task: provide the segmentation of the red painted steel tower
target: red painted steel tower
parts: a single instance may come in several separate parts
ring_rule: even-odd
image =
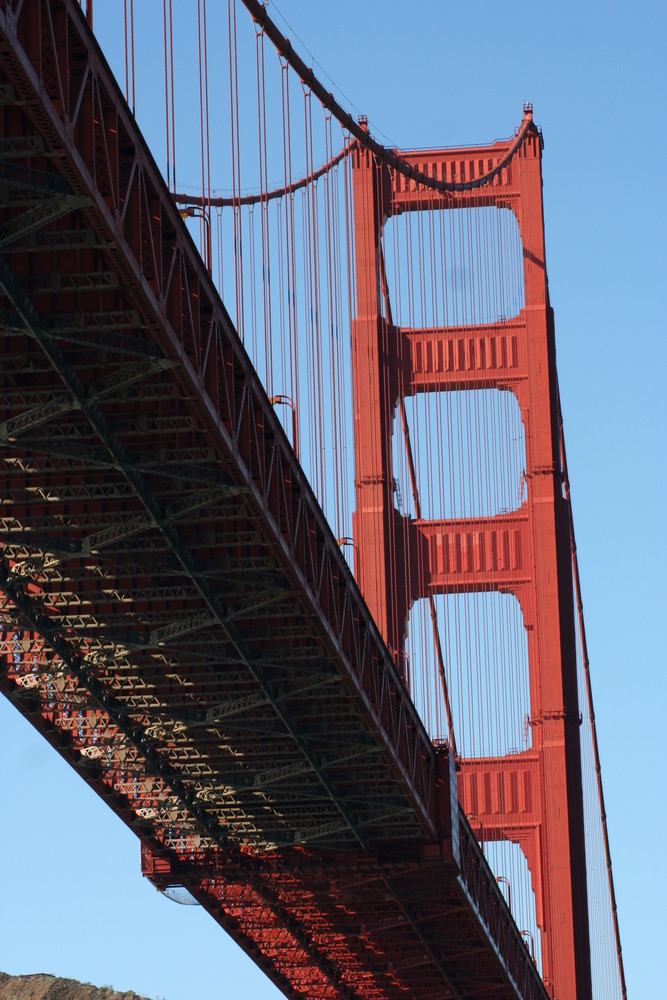
[[[508,164],[483,186],[424,197],[423,190],[378,162],[368,150],[358,147],[353,155],[356,280],[356,315],[353,325],[356,514],[354,520],[356,575],[375,620],[400,664],[409,608],[414,601],[435,594],[498,590],[516,596],[521,606],[528,645],[532,746],[518,755],[460,760],[459,797],[479,838],[519,843],[532,875],[537,922],[542,932],[543,978],[553,998],[589,1000],[591,985],[569,521],[562,485],[553,313],[549,303],[545,262],[540,137],[528,105],[524,116],[525,136]],[[525,429],[527,498],[518,510],[498,516],[434,521],[404,518],[394,506],[392,468],[392,423],[398,399],[420,392],[495,389],[514,392]],[[522,243],[525,304],[516,318],[485,325],[418,330],[395,327],[382,304],[385,282],[381,252],[382,227],[391,215],[406,211],[492,206],[510,210],[517,218]],[[511,141],[483,147],[403,154],[403,158],[429,176],[461,185],[487,174],[509,153]]]

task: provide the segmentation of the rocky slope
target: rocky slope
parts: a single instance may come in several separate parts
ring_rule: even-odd
[[[148,1000],[131,991],[119,993],[108,987],[99,988],[69,979],[61,979],[48,974],[39,974],[20,976],[13,976],[0,972],[0,1000]]]

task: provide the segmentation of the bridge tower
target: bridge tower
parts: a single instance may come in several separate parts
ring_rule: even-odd
[[[496,590],[515,595],[520,604],[527,635],[532,746],[518,754],[459,760],[459,797],[478,837],[487,841],[509,840],[521,846],[532,876],[537,923],[542,933],[543,978],[554,1000],[590,1000],[591,982],[569,520],[562,485],[553,311],[549,303],[545,262],[540,135],[532,121],[532,107],[525,106],[525,135],[510,162],[482,187],[474,182],[501,162],[512,143],[401,155],[423,173],[451,184],[452,189],[424,198],[414,183],[379,163],[369,151],[358,146],[353,154],[356,313],[352,331],[354,396],[356,510],[354,520],[356,575],[369,608],[400,666],[410,604],[429,595]],[[398,400],[419,392],[493,389],[513,392],[519,405],[525,433],[527,497],[517,511],[492,517],[442,520],[404,518],[393,504],[392,425]],[[525,301],[517,319],[484,325],[417,330],[395,327],[387,307],[381,232],[389,216],[406,211],[493,206],[510,210],[517,218],[522,246]]]

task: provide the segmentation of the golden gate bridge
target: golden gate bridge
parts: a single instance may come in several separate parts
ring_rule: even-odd
[[[133,4],[125,5],[125,82],[116,83],[90,30],[93,10],[60,0],[48,4],[0,4],[3,137],[3,349],[2,690],[142,840],[142,870],[161,888],[184,885],[288,996],[625,996],[612,883],[588,890],[592,870],[606,883],[608,848],[599,772],[544,253],[540,136],[528,104],[513,137],[491,145],[404,153],[385,148],[329,94],[257,3],[226,10],[229,191],[214,190],[216,144],[212,124],[214,14],[198,2],[195,23],[201,189],[180,190],[179,44],[170,3],[163,3],[164,177],[134,122],[136,48]],[[256,135],[249,143],[241,120],[249,78],[256,95]]]

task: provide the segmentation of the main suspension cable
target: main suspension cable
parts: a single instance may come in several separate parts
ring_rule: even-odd
[[[177,204],[182,204],[203,207],[211,206],[219,208],[237,206],[249,206],[274,200],[278,200],[301,189],[306,187],[325,175],[340,163],[345,157],[349,155],[356,143],[346,142],[345,146],[336,154],[312,172],[289,184],[267,191],[239,196],[212,196],[204,201],[200,196],[183,193],[173,193],[172,197]]]
[[[462,182],[446,181],[430,177],[406,161],[396,152],[375,141],[364,127],[357,122],[336,100],[294,50],[290,42],[281,32],[269,16],[266,9],[259,0],[242,0],[245,7],[273,43],[280,55],[284,57],[299,76],[303,84],[315,94],[323,106],[333,114],[344,128],[382,161],[404,176],[425,187],[445,194],[472,190],[488,183],[504,169],[518,150],[529,130],[533,128],[532,113],[526,104],[523,121],[512,143],[503,157],[491,170],[477,178]]]
[[[428,596],[429,610],[433,633],[433,639],[446,715],[448,730],[448,735],[451,751],[456,759],[457,751],[453,719],[444,659],[438,626],[436,606],[433,594],[429,592]],[[416,519],[421,521],[421,507],[415,466],[410,439],[404,394],[399,393],[399,409],[406,453],[412,496]],[[386,320],[389,327],[393,326],[392,315],[385,266],[384,254],[380,250],[380,269],[382,293],[385,305]]]

